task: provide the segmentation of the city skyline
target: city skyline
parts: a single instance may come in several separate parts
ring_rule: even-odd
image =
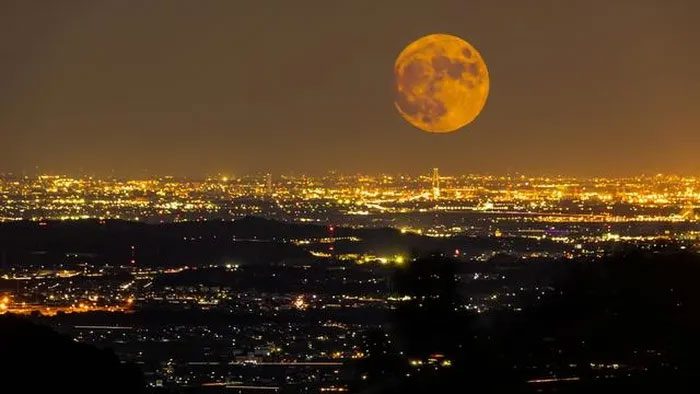
[[[156,172],[148,170],[143,170],[130,174],[125,174],[114,171],[110,171],[104,174],[100,172],[81,169],[74,171],[54,171],[38,167],[17,171],[0,171],[0,177],[19,179],[23,178],[64,177],[79,179],[92,178],[106,180],[134,181],[165,178],[169,178],[186,181],[233,180],[258,177],[266,183],[266,177],[271,175],[272,179],[303,177],[318,178],[341,176],[346,177],[378,177],[382,176],[395,177],[423,177],[430,179],[435,168],[439,169],[441,178],[464,177],[474,176],[483,177],[510,178],[565,178],[585,180],[596,179],[603,179],[616,180],[655,177],[669,177],[695,179],[700,177],[694,173],[672,172],[651,172],[623,173],[615,175],[589,174],[584,175],[552,171],[533,172],[511,171],[498,172],[478,171],[443,171],[441,167],[430,166],[425,168],[419,168],[408,171],[358,171],[331,169],[320,169],[316,171],[296,171],[292,169],[275,172],[263,169],[240,172],[229,170],[214,171],[191,175],[184,175],[172,172]]]
[[[7,34],[0,35],[4,55],[0,76],[4,92],[0,102],[0,142],[5,148],[0,163],[1,171],[20,173],[40,168],[55,173],[133,176],[145,173],[196,176],[219,173],[292,172],[319,174],[331,168],[344,172],[416,172],[438,166],[446,173],[521,173],[611,176],[660,173],[697,174],[700,170],[695,154],[700,144],[694,94],[700,84],[697,68],[700,56],[693,48],[700,37],[692,19],[699,7],[696,2],[681,0],[668,2],[646,1],[612,3],[600,1],[572,4],[542,1],[540,7],[514,2],[459,1],[380,3],[361,1],[332,6],[315,0],[291,4],[155,2],[135,7],[104,2],[66,2],[59,4],[3,4],[0,21]],[[393,62],[402,48],[414,39],[438,31],[461,36],[478,46],[489,67],[493,83],[488,103],[477,121],[452,135],[426,135],[406,125],[393,108]]]
[[[697,221],[696,209],[700,204],[700,178],[656,175],[627,178],[591,178],[463,175],[455,176],[440,174],[438,167],[430,173],[417,176],[363,175],[329,174],[323,177],[262,175],[239,177],[217,177],[198,180],[169,177],[138,179],[50,176],[28,177],[0,177],[0,195],[6,203],[0,210],[0,222],[23,220],[39,221],[44,220],[114,219],[157,222],[219,219],[228,220],[254,215],[297,222],[338,223],[351,223],[369,227],[383,225],[394,227],[401,225],[402,215],[441,212],[469,216],[473,213],[504,214],[508,217],[528,217],[528,221],[551,223],[690,222]]]
[[[700,50],[700,2],[696,0],[408,0],[292,1],[214,0],[64,1],[0,1],[0,344],[3,376],[0,391],[143,394],[350,393],[358,394],[493,393],[682,393],[698,391],[700,311],[700,133]]]

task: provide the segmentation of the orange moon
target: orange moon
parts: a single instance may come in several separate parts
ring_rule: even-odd
[[[485,62],[477,50],[466,41],[456,36],[445,34],[432,34],[421,38],[411,43],[399,55],[394,65],[396,97],[394,104],[403,118],[414,126],[426,132],[441,133],[453,132],[472,122],[484,108],[489,92],[489,75]]]

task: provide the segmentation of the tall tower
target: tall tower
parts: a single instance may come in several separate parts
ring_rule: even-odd
[[[432,173],[432,191],[433,199],[437,201],[440,197],[440,179],[439,172],[438,168],[433,168]]]
[[[267,173],[266,176],[266,193],[268,196],[272,196],[273,192],[272,176],[271,173]]]

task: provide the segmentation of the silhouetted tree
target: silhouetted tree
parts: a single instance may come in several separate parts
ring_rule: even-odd
[[[389,337],[397,339],[397,351],[409,358],[424,359],[434,353],[440,353],[454,362],[450,368],[409,368],[389,385],[386,379],[379,384],[365,386],[363,393],[418,393],[437,392],[514,393],[554,392],[565,393],[616,393],[632,390],[643,393],[673,392],[674,393],[697,392],[697,372],[700,368],[700,286],[696,285],[700,274],[700,256],[692,253],[666,253],[624,249],[619,253],[597,262],[550,262],[546,268],[537,267],[557,291],[519,313],[508,310],[493,311],[483,314],[471,314],[460,311],[459,283],[454,279],[458,264],[437,254],[418,259],[397,272],[394,279],[398,293],[409,295],[411,299],[396,310]],[[580,380],[545,385],[527,384],[528,379],[551,376],[575,377]],[[594,370],[590,364],[619,365],[625,371],[608,373]],[[375,363],[368,363],[370,369],[382,369]]]

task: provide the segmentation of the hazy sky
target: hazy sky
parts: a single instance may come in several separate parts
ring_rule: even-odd
[[[0,0],[0,172],[42,169],[50,172],[131,175],[150,173],[199,176],[221,172],[239,174],[256,171],[321,173],[331,169],[347,172],[421,172],[437,165],[443,173],[472,172],[508,172],[612,175],[669,172],[700,175],[700,2],[691,0],[507,0],[354,0],[102,1]],[[484,111],[474,123],[449,136],[423,133],[406,124],[393,107],[393,65],[396,55],[414,38],[439,31],[461,36],[479,49],[489,68],[492,89]]]

